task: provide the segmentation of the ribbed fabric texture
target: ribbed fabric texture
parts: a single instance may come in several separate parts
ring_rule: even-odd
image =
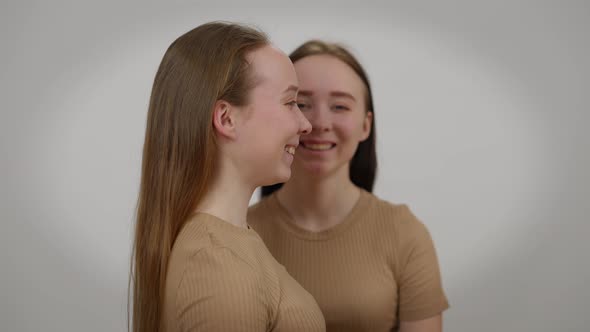
[[[298,227],[277,199],[276,195],[272,195],[250,208],[248,218],[249,223],[260,235],[273,255],[302,286],[314,296],[324,315],[326,322],[326,330],[343,332],[350,331],[390,331],[402,320],[410,321],[424,319],[437,315],[449,306],[442,287],[438,261],[432,240],[425,226],[414,216],[406,205],[395,205],[381,200],[363,190],[358,201],[346,219],[331,229],[314,233]]]
[[[199,212],[187,222],[176,239],[172,252],[167,272],[163,320],[163,327],[165,332],[196,331],[325,331],[325,323],[320,310],[312,296],[300,286],[272,256],[258,235],[254,230],[237,227],[214,216]]]

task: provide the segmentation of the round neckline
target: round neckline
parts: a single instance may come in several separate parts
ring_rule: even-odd
[[[205,212],[196,212],[190,217],[190,221],[194,221],[195,219],[200,218],[204,219],[206,223],[220,229],[223,229],[231,232],[243,234],[250,234],[252,235],[256,233],[247,223],[247,228],[240,227],[235,225],[216,216]]]
[[[360,194],[358,199],[349,213],[344,219],[343,221],[327,229],[317,232],[308,230],[296,224],[293,218],[286,209],[280,202],[275,192],[269,197],[268,202],[274,208],[278,211],[279,215],[278,221],[282,228],[302,239],[314,241],[328,240],[347,230],[350,226],[354,224],[357,219],[360,219],[360,214],[365,211],[369,201],[370,193],[361,188],[360,189]]]

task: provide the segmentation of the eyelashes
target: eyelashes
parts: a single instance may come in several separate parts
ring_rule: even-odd
[[[332,108],[339,111],[345,111],[350,110],[350,108],[344,105],[334,105]]]

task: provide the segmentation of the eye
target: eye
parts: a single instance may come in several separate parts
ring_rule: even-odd
[[[337,104],[332,107],[335,111],[346,111],[350,110],[350,108],[344,105],[341,105]]]
[[[297,105],[299,108],[299,109],[303,111],[305,109],[309,107],[307,104],[303,103],[297,103]]]

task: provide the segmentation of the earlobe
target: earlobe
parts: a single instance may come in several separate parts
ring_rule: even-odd
[[[213,126],[217,133],[222,136],[233,140],[236,136],[236,121],[234,111],[232,105],[227,102],[223,100],[218,100],[215,104],[213,112]]]
[[[361,142],[367,140],[370,135],[372,128],[372,118],[373,114],[371,111],[367,111],[363,120],[363,136],[361,140]]]

